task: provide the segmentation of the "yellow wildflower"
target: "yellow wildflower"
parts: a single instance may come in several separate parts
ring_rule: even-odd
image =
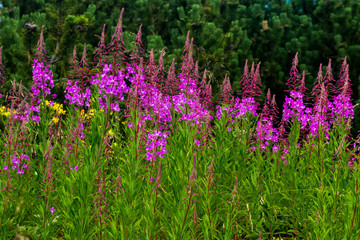
[[[56,125],[59,121],[59,118],[55,117],[53,117],[52,120]]]
[[[114,133],[111,128],[108,132],[111,137],[115,134]]]

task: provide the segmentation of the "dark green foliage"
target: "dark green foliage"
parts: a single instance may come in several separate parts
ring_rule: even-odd
[[[87,43],[89,63],[93,58],[93,53],[98,43],[104,22],[106,26],[106,43],[108,44],[113,33],[122,7],[126,8],[123,22],[124,40],[128,51],[134,47],[135,35],[142,24],[143,40],[146,55],[154,48],[155,57],[159,57],[161,50],[165,47],[166,54],[164,60],[165,65],[169,66],[174,57],[178,65],[188,29],[194,39],[194,58],[199,61],[199,69],[201,74],[206,68],[216,94],[226,72],[235,88],[239,85],[245,60],[261,62],[261,76],[264,88],[271,88],[276,95],[280,106],[283,99],[283,92],[291,64],[287,59],[292,59],[296,52],[299,52],[300,71],[306,70],[306,85],[311,89],[320,63],[326,64],[329,58],[333,59],[336,72],[339,68],[342,60],[347,55],[351,70],[350,77],[353,83],[354,99],[359,99],[359,70],[355,66],[360,65],[360,3],[356,0],[343,1],[337,0],[218,0],[183,0],[179,1],[149,0],[120,1],[106,0],[100,2],[91,0],[81,1],[76,0],[56,1],[8,1],[3,2],[0,26],[0,44],[4,46],[3,57],[8,79],[22,80],[28,86],[31,79],[31,63],[40,31],[33,32],[24,29],[24,24],[32,22],[40,28],[45,24],[45,40],[48,54],[54,65],[55,77],[61,80],[66,76],[74,45],[78,45],[79,50],[85,41]]]

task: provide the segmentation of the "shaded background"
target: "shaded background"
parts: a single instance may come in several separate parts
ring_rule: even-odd
[[[187,31],[194,39],[194,59],[199,61],[200,74],[206,69],[214,90],[215,98],[226,73],[229,77],[235,91],[243,72],[243,67],[246,60],[257,63],[261,60],[261,75],[264,93],[268,87],[277,96],[278,106],[282,105],[292,60],[298,51],[300,71],[306,70],[306,85],[310,91],[322,62],[324,73],[330,57],[332,61],[334,78],[338,79],[341,63],[346,55],[350,68],[350,77],[352,81],[354,104],[359,100],[360,32],[360,1],[356,0],[200,0],[96,0],[63,0],[43,1],[8,0],[2,2],[0,21],[0,43],[3,47],[3,60],[7,76],[6,88],[14,80],[23,82],[27,87],[31,87],[31,66],[40,32],[41,26],[44,25],[45,41],[49,57],[54,61],[52,67],[58,93],[66,81],[74,45],[77,46],[79,59],[86,41],[88,61],[93,62],[93,53],[97,47],[103,26],[106,23],[106,44],[110,41],[120,14],[121,8],[125,8],[123,24],[125,45],[128,50],[133,48],[138,27],[142,25],[143,42],[146,54],[153,48],[157,58],[162,49],[166,49],[165,66],[169,66],[173,57],[179,65]],[[353,135],[360,129],[359,109],[355,108]],[[37,31],[28,30],[23,27],[27,23],[31,23],[39,27]]]

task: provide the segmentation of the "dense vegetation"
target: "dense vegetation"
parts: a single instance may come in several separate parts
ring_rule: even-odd
[[[227,74],[222,82],[216,103],[212,95],[212,88],[206,70],[200,77],[199,67],[194,60],[194,39],[187,33],[179,68],[173,60],[169,67],[165,66],[164,51],[156,59],[154,51],[144,58],[141,30],[136,35],[133,48],[127,50],[124,38],[122,11],[110,41],[106,40],[105,27],[101,34],[93,65],[87,61],[87,43],[83,47],[80,60],[74,47],[63,92],[57,89],[65,100],[65,104],[54,92],[56,83],[45,46],[44,28],[39,29],[40,34],[32,60],[31,85],[27,88],[14,81],[10,92],[1,89],[0,126],[1,134],[0,161],[0,235],[7,239],[279,239],[358,239],[360,235],[359,156],[359,140],[350,138],[350,130],[354,113],[351,98],[350,68],[346,58],[342,61],[338,78],[334,79],[331,61],[323,73],[321,66],[309,98],[304,75],[299,72],[299,56],[296,52],[290,65],[283,109],[279,112],[274,95],[268,90],[263,104],[260,65],[247,60],[239,84],[239,91],[234,92]],[[7,77],[0,50],[0,81],[7,81]]]
[[[189,29],[194,39],[194,56],[199,62],[199,69],[202,73],[206,68],[214,88],[218,89],[226,72],[233,86],[238,86],[245,60],[262,62],[261,74],[264,86],[263,90],[271,87],[282,100],[288,70],[291,66],[289,60],[298,52],[301,59],[300,72],[306,69],[307,87],[312,86],[320,64],[327,65],[330,57],[339,67],[345,55],[351,67],[360,65],[360,30],[360,3],[356,0],[250,0],[169,0],[139,0],[129,1],[125,0],[81,1],[76,0],[56,1],[21,1],[5,0],[3,4],[0,26],[0,42],[4,49],[4,61],[9,79],[23,80],[24,84],[30,88],[31,82],[27,80],[31,75],[30,67],[35,53],[36,42],[39,37],[41,26],[44,25],[44,40],[53,63],[52,67],[56,84],[61,84],[67,75],[67,69],[72,57],[72,50],[75,44],[80,55],[85,41],[90,60],[96,48],[104,25],[106,23],[105,36],[107,42],[114,32],[122,6],[127,9],[124,18],[124,40],[128,50],[134,48],[135,35],[141,25],[144,36],[143,40],[146,56],[153,48],[156,58],[165,47],[164,65],[170,66],[174,57],[176,64],[180,64],[183,44]],[[349,73],[354,85],[354,99],[358,99],[358,68],[353,67]],[[38,26],[37,31],[32,28],[24,27],[28,22]]]

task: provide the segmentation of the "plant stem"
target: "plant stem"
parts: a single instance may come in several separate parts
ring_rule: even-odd
[[[189,201],[186,212],[185,218],[184,218],[181,230],[179,240],[181,240],[182,234],[184,228],[188,213],[191,203],[190,205],[191,201],[192,195],[192,187],[190,191],[190,196]]]

